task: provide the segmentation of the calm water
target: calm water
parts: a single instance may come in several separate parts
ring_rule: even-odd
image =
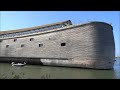
[[[5,78],[6,80],[6,78],[10,79],[13,78],[30,79],[120,79],[120,58],[116,58],[115,64],[114,65],[114,69],[112,70],[97,70],[89,69],[73,68],[57,67],[46,66],[32,65],[27,65],[23,67],[11,66],[11,64],[5,63],[0,63],[0,78]]]

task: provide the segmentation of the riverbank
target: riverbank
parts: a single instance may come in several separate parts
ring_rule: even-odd
[[[0,63],[0,79],[120,79],[120,58],[116,58],[115,64],[114,65],[114,69],[110,70],[98,70],[88,69],[78,68],[74,68],[58,67],[47,66],[35,65],[26,65],[22,67],[12,66],[11,64],[7,63]]]

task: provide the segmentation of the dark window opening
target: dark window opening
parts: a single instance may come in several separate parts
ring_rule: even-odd
[[[110,61],[109,63],[111,63]]]
[[[33,41],[34,39],[35,38],[30,38],[30,41]]]
[[[49,39],[50,41],[50,38]]]
[[[25,45],[26,44],[22,44],[21,47],[24,47]]]
[[[14,39],[14,42],[18,41],[16,40],[18,39]]]
[[[39,44],[39,47],[42,47],[43,45],[44,44]]]
[[[61,46],[65,46],[67,44],[65,43],[61,43]]]
[[[6,45],[6,48],[10,47],[8,46],[10,45]]]

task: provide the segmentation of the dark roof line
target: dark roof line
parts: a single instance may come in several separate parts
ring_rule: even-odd
[[[32,30],[46,27],[53,26],[59,24],[57,25],[62,24],[63,24],[67,22],[70,22],[71,24],[73,23],[69,20],[66,20],[66,21],[54,23],[53,24],[49,24],[40,26],[37,26],[29,28],[20,29],[7,31],[0,31],[0,34],[7,34],[20,32],[28,31]]]

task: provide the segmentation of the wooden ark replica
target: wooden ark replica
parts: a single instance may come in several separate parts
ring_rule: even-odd
[[[113,30],[112,26],[106,23],[102,22],[95,22],[97,21],[81,24],[75,25],[74,26],[70,20],[67,20],[67,21],[50,24],[46,25],[23,29],[6,31],[0,31],[0,62],[4,63],[19,62],[25,62],[28,64],[32,64],[49,65],[56,66],[77,67],[90,68],[97,69],[112,69],[114,64],[115,52],[115,46],[113,34]]]

